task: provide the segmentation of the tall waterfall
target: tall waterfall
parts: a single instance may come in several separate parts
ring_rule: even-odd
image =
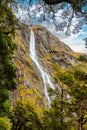
[[[41,75],[43,81],[44,87],[44,92],[47,102],[48,108],[50,105],[51,101],[47,91],[48,86],[53,89],[54,89],[54,85],[52,83],[50,79],[50,76],[45,72],[43,68],[40,64],[38,60],[38,59],[35,48],[35,39],[33,31],[31,29],[30,43],[30,56],[33,62],[34,62],[38,69]]]

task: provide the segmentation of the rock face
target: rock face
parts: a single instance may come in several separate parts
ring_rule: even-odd
[[[54,73],[57,71],[56,68],[57,67],[65,68],[73,66],[77,61],[76,58],[77,60],[76,55],[77,54],[73,51],[66,45],[57,38],[54,36],[45,28],[41,26],[32,26],[32,29],[35,35],[36,45],[36,50],[39,60],[40,63],[47,72],[51,75],[53,81],[54,83]]]
[[[41,78],[37,68],[30,57],[29,52],[30,34],[30,30],[32,29],[35,35],[36,47],[36,51],[40,64],[51,76],[52,81],[55,85],[54,78],[54,73],[56,73],[57,69],[58,68],[62,67],[63,68],[69,67],[76,63],[76,53],[74,52],[66,45],[48,31],[44,27],[40,26],[26,26],[22,24],[16,26],[18,28],[16,32],[15,42],[17,45],[17,50],[14,55],[14,57],[13,59],[17,69],[17,90],[11,93],[11,101],[12,105],[16,105],[14,101],[20,99],[24,101],[29,102],[38,107],[37,108],[38,110],[39,106],[43,107],[44,106],[44,102],[43,98],[44,96],[42,79]],[[16,95],[15,97],[16,93],[18,93],[17,96]]]
[[[46,28],[39,26],[33,26],[32,28],[35,34],[36,40],[36,47],[37,53],[39,58],[42,59],[43,65],[44,63],[44,62],[43,58],[47,60],[48,60],[53,63],[53,62],[63,67],[68,67],[72,65],[76,62],[76,57],[74,56],[74,52],[66,45],[57,38],[51,34],[47,29],[46,31]]]

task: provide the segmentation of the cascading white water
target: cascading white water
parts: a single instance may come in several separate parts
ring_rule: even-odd
[[[38,59],[35,48],[35,39],[33,31],[31,29],[30,43],[30,56],[33,61],[37,67],[41,75],[43,81],[44,87],[44,92],[46,99],[48,103],[47,104],[49,108],[51,101],[48,94],[47,90],[48,84],[50,88],[54,89],[54,85],[52,83],[50,79],[50,76],[44,71],[42,67],[39,63]]]

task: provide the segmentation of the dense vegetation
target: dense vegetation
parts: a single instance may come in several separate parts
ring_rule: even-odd
[[[10,106],[9,105],[9,90],[12,90],[16,88],[16,70],[14,65],[12,61],[12,56],[16,48],[16,46],[13,41],[14,31],[14,26],[15,20],[11,10],[8,6],[8,5],[7,1],[3,0],[1,0],[0,3],[0,130],[28,130],[86,130],[87,128],[87,74],[86,72],[76,68],[69,69],[65,71],[61,71],[55,74],[55,82],[56,82],[60,81],[62,84],[61,88],[62,88],[60,93],[58,93],[56,89],[56,91],[50,89],[49,91],[49,95],[54,97],[50,108],[48,108],[41,113],[37,114],[37,111],[28,103],[26,103],[19,101],[13,109],[12,111],[9,110]],[[82,56],[78,60],[87,62]]]
[[[36,110],[30,105],[28,103],[18,102],[14,109],[13,110],[10,115],[10,119],[13,125],[12,126],[12,130],[34,130],[86,130],[87,128],[87,73],[79,69],[78,70],[75,68],[73,68],[66,71],[61,71],[59,74],[59,72],[55,75],[55,79],[56,83],[59,79],[62,83],[62,88],[60,93],[56,90],[49,89],[49,95],[55,97],[53,100],[50,108],[48,108],[38,115]]]
[[[70,98],[67,105],[63,105],[65,106],[63,108],[64,112],[67,110],[68,110],[70,117],[69,116],[64,118],[67,118],[67,121],[73,120],[73,123],[69,123],[71,124],[71,128],[73,128],[74,125],[75,128],[74,129],[82,130],[87,128],[86,123],[87,123],[87,116],[86,118],[87,114],[87,73],[86,73],[80,69],[75,68],[70,70],[69,70],[65,72],[63,72],[60,74],[58,74],[58,78],[62,81],[64,86],[66,86],[67,89],[63,89],[62,91],[64,92],[62,92],[63,94],[67,92],[70,96]],[[64,110],[65,109],[68,104],[68,106],[66,110]],[[84,128],[85,126],[86,128]],[[68,120],[69,119],[71,120]]]
[[[16,88],[16,70],[14,65],[12,61],[12,56],[14,52],[15,48],[16,50],[16,46],[13,42],[12,39],[14,35],[14,15],[13,15],[11,10],[8,6],[5,0],[0,0],[0,130],[5,129],[9,130],[9,128],[7,128],[11,125],[9,125],[9,121],[6,116],[8,115],[9,109],[9,90],[11,90],[15,88]]]

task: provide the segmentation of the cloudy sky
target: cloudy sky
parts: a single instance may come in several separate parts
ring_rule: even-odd
[[[20,9],[22,8],[18,8],[18,10],[14,9],[14,11],[18,19],[20,19],[20,21],[25,22],[27,24],[34,22],[33,23],[33,24],[37,24],[45,26],[48,30],[56,36],[62,41],[67,44],[67,45],[71,47],[71,49],[72,49],[77,52],[82,52],[87,54],[87,48],[85,48],[85,44],[83,40],[81,40],[87,37],[87,26],[84,26],[80,32],[76,34],[71,34],[71,36],[67,37],[66,37],[64,33],[66,29],[66,26],[63,32],[56,31],[55,28],[54,24],[53,24],[52,20],[48,19],[48,21],[38,21],[39,17],[40,19],[42,14],[43,17],[44,12],[42,7],[38,12],[38,10],[40,6],[39,4],[38,7],[36,7],[34,4],[31,9],[30,7],[30,17],[31,15],[33,17],[33,21],[31,21],[27,11],[26,8],[22,9],[24,8]],[[60,11],[57,11],[55,15],[57,16],[56,19],[57,20],[61,20],[62,22],[62,19],[60,18],[62,11],[63,10],[58,10]],[[72,21],[73,25],[77,24],[77,19],[75,18],[74,17]],[[73,30],[73,26],[71,26],[71,30]],[[37,10],[35,9],[37,8]]]
[[[62,33],[58,34],[58,36],[60,39],[61,40],[65,43],[71,47],[71,49],[72,49],[77,52],[82,52],[87,54],[87,48],[85,48],[85,44],[83,40],[83,39],[87,37],[87,30],[84,29],[85,28],[87,29],[87,26],[84,26],[84,28],[77,34],[71,34],[71,36],[69,37],[62,36],[64,35]],[[57,36],[57,35],[56,34],[56,36]]]
[[[71,36],[67,37],[66,37],[65,33],[61,32],[57,32],[55,29],[55,26],[46,22],[41,22],[43,23],[38,23],[44,26],[52,33],[62,41],[66,44],[73,50],[77,52],[79,52],[86,53],[87,55],[87,48],[85,48],[85,42],[82,40],[87,37],[87,26],[84,26],[83,28],[79,33],[75,34],[71,34]]]

